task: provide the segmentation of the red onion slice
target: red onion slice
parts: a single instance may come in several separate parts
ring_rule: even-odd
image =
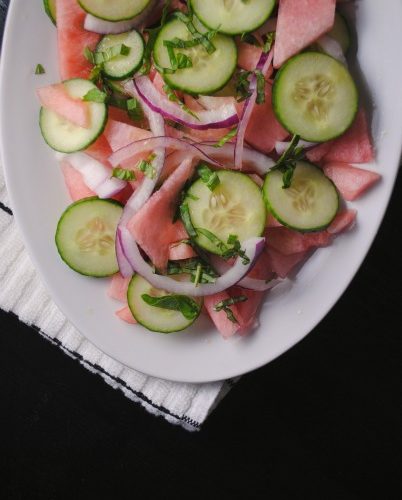
[[[123,189],[127,184],[126,182],[116,178],[111,178],[111,170],[100,162],[89,156],[84,153],[74,153],[69,155],[59,154],[57,158],[65,158],[73,168],[80,173],[86,186],[96,193],[98,197],[103,199],[112,197]]]
[[[171,293],[187,295],[195,297],[210,295],[223,291],[236,284],[249,272],[265,245],[265,238],[251,238],[242,244],[242,248],[247,256],[251,261],[247,264],[243,264],[242,259],[238,258],[232,267],[212,284],[200,284],[197,286],[190,282],[179,282],[170,277],[156,274],[154,273],[154,269],[144,260],[136,243],[129,232],[126,228],[120,227],[117,233],[117,238],[124,253],[125,257],[135,271],[150,283],[154,287]]]
[[[332,36],[324,35],[319,38],[316,42],[322,49],[325,53],[334,58],[346,66],[347,65],[347,61],[345,57],[341,46],[338,41],[331,37]]]
[[[112,154],[109,158],[110,163],[114,166],[120,165],[123,162],[128,160],[138,154],[147,151],[152,151],[159,148],[171,148],[176,150],[187,151],[192,156],[197,157],[217,166],[221,166],[220,163],[213,159],[212,154],[210,156],[204,152],[202,147],[198,147],[197,144],[188,142],[184,140],[165,136],[161,137],[154,137],[136,141],[124,147]]]
[[[244,144],[246,129],[256,102],[257,94],[257,78],[254,73],[251,78],[249,89],[251,93],[251,95],[245,102],[239,123],[234,154],[235,164],[235,168],[241,170],[242,167]],[[273,56],[273,49],[268,54],[263,52],[256,66],[256,70],[261,72],[265,76],[271,64]]]
[[[243,157],[242,162],[243,170],[256,172],[260,175],[264,175],[275,165],[275,161],[269,157],[251,148],[245,147],[243,150]],[[231,168],[235,169],[234,159],[235,143],[227,143],[220,147],[215,147],[212,142],[198,143],[196,148],[198,148],[211,158],[224,164],[226,168]]]
[[[152,194],[158,181],[164,165],[165,159],[165,147],[159,147],[154,150],[155,157],[153,161],[153,165],[155,174],[152,179],[145,176],[140,186],[133,194],[127,202],[121,219],[119,223],[118,230],[123,230],[130,219],[146,202]],[[152,111],[146,103],[143,103],[143,110],[145,115],[148,119],[152,133],[157,136],[165,136],[165,125],[162,116]],[[125,256],[121,246],[120,239],[116,236],[116,254],[121,274],[125,277],[129,277],[133,274],[133,270],[132,266]],[[137,98],[139,97],[135,89],[132,89],[132,95]]]
[[[238,123],[238,116],[234,103],[227,103],[216,109],[196,112],[198,119],[186,112],[177,104],[171,101],[157,90],[149,79],[149,78],[141,76],[132,81],[128,82],[124,87],[127,92],[132,93],[134,87],[142,101],[146,103],[152,110],[166,118],[181,124],[189,128],[201,130],[225,128],[230,127]]]
[[[255,291],[261,291],[261,292],[269,290],[273,288],[284,281],[283,279],[273,279],[268,281],[259,279],[252,278],[245,276],[235,285],[240,287]],[[231,266],[221,258],[215,255],[211,257],[211,263],[214,269],[221,275],[225,273],[229,270]]]

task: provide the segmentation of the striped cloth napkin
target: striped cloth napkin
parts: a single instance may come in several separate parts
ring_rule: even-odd
[[[48,340],[59,347],[68,355],[79,361],[85,368],[99,375],[113,388],[121,390],[126,397],[140,404],[153,415],[161,416],[171,423],[179,425],[190,431],[198,430],[212,410],[230,389],[232,381],[203,384],[193,384],[177,383],[154,378],[128,368],[109,357],[84,338],[67,320],[49,297],[36,272],[25,249],[13,217],[4,180],[2,167],[0,164],[0,308],[16,315],[25,323]],[[0,0],[0,33],[2,32],[8,1]]]

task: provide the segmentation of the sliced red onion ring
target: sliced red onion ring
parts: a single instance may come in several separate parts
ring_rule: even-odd
[[[166,118],[181,124],[189,128],[201,130],[226,128],[234,125],[238,123],[238,117],[234,103],[226,104],[216,109],[196,112],[198,119],[186,112],[177,104],[171,101],[157,90],[152,83],[147,77],[141,76],[132,81],[128,82],[125,86],[126,91],[130,93],[135,88],[142,101],[146,103],[155,112]]]
[[[242,248],[247,256],[251,261],[247,264],[243,264],[242,259],[238,258],[232,267],[212,284],[200,284],[197,286],[190,282],[179,282],[170,277],[161,275],[155,274],[153,269],[143,258],[136,243],[127,228],[118,227],[117,237],[126,258],[136,272],[149,282],[154,287],[171,293],[188,295],[196,297],[210,295],[223,291],[239,282],[249,271],[252,267],[265,245],[265,238],[251,238],[242,244]]]
[[[96,17],[88,13],[85,18],[84,27],[85,30],[101,34],[117,34],[129,31],[134,28],[140,30],[149,25],[159,17],[161,9],[164,3],[159,0],[153,0],[144,10],[144,11],[134,18],[128,20],[116,22],[107,21]],[[155,17],[155,10],[158,11]]]
[[[246,99],[240,120],[236,137],[236,144],[234,154],[235,168],[241,170],[242,168],[244,144],[246,129],[256,102],[257,94],[257,78],[254,73],[251,78],[249,89],[251,93],[250,97]],[[264,76],[266,74],[272,61],[273,55],[273,51],[272,49],[268,54],[263,52],[257,64],[256,69],[257,71],[261,71]]]
[[[171,148],[177,150],[188,151],[190,155],[197,157],[217,166],[221,166],[221,164],[213,159],[212,154],[210,156],[204,152],[202,147],[198,147],[197,144],[188,142],[184,140],[165,136],[161,137],[154,137],[137,141],[134,142],[124,147],[112,154],[109,158],[110,163],[114,166],[116,166],[138,154],[145,151],[152,151],[158,148]]]
[[[236,285],[240,287],[255,291],[261,291],[261,292],[269,290],[273,288],[284,281],[283,279],[273,279],[269,281],[259,279],[251,278],[246,276],[239,281]],[[220,274],[224,274],[229,270],[231,266],[221,258],[217,256],[211,256],[211,263],[214,269]]]
[[[288,148],[290,144],[290,141],[277,141],[275,144],[275,149],[278,155],[282,155]],[[309,142],[303,140],[299,140],[298,145],[298,146],[302,146],[304,149],[308,149],[313,147],[317,145],[317,143]]]
[[[154,175],[153,179],[145,176],[140,186],[133,194],[127,202],[121,219],[119,223],[118,230],[124,230],[127,223],[131,218],[146,202],[152,194],[158,181],[164,165],[165,159],[165,147],[157,147],[154,151],[155,157],[153,161]],[[161,115],[156,113],[145,103],[143,103],[143,110],[145,115],[148,119],[152,133],[157,136],[165,136],[165,126],[164,121]],[[125,256],[121,246],[120,239],[116,236],[116,254],[121,274],[125,277],[129,277],[133,274],[134,270],[131,264]],[[137,98],[140,98],[133,87],[131,95]]]
[[[261,175],[265,175],[275,164],[275,161],[269,157],[251,148],[245,147],[243,150],[243,164],[245,165],[243,169],[247,171],[253,171]],[[235,143],[227,143],[220,147],[215,147],[212,142],[198,143],[196,147],[203,151],[206,155],[215,160],[224,163],[226,168],[235,168],[234,159]]]
[[[322,49],[325,53],[336,59],[346,66],[347,65],[347,61],[345,57],[341,46],[338,41],[331,37],[331,36],[325,35],[321,36],[316,42]]]
[[[111,170],[100,162],[89,156],[84,153],[74,153],[69,155],[59,154],[57,158],[64,158],[68,161],[70,165],[82,175],[84,183],[102,199],[112,197],[123,189],[127,184],[126,182],[116,178],[111,178]]]

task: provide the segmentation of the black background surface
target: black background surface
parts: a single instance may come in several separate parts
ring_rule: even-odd
[[[344,500],[355,499],[402,499],[401,467],[402,463],[402,396],[401,275],[400,270],[402,211],[400,177],[380,232],[361,270],[335,308],[307,338],[290,351],[264,368],[243,377],[219,406],[199,433],[189,433],[149,414],[80,366],[11,315],[0,312],[0,494],[6,499],[112,498],[247,498]]]

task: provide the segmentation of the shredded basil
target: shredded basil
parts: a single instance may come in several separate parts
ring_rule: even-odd
[[[180,205],[180,213],[182,221],[188,234],[191,238],[193,238],[197,237],[197,232],[194,227],[191,220],[188,204],[184,203]]]
[[[189,320],[195,319],[198,315],[200,311],[200,307],[195,300],[191,298],[184,295],[167,295],[158,297],[154,297],[147,294],[142,294],[141,297],[143,301],[147,304],[151,306],[169,310],[180,311],[184,317]]]
[[[286,189],[290,187],[292,182],[293,176],[297,161],[304,159],[304,152],[303,147],[297,147],[301,136],[294,135],[286,151],[282,155],[277,162],[273,168],[273,170],[277,170],[281,171],[283,175],[282,179],[283,183],[282,189]]]
[[[200,258],[194,258],[181,261],[168,262],[168,275],[172,275],[187,274],[190,276],[191,282],[196,283],[214,283],[218,275],[210,265],[207,261]],[[187,244],[191,244],[190,243],[187,239]]]
[[[213,145],[215,148],[219,148],[223,146],[234,137],[237,135],[238,129],[239,128],[235,127],[223,137],[216,143]]]
[[[251,97],[252,93],[250,90],[250,83],[251,85],[250,77],[254,76],[257,81],[257,92],[256,103],[261,104],[265,102],[265,86],[266,82],[264,76],[260,70],[248,71],[243,71],[243,70],[238,73],[236,83],[236,91],[237,101],[241,102]]]
[[[107,100],[107,94],[96,88],[90,90],[84,95],[83,100],[85,101],[99,103],[105,103]]]
[[[137,168],[142,172],[148,177],[152,179],[154,179],[156,174],[155,168],[153,167],[152,163],[155,158],[155,154],[151,154],[146,160],[141,160],[138,164]]]
[[[40,75],[45,74],[45,70],[42,64],[38,63],[40,64],[37,64],[35,71],[35,75]]]
[[[268,32],[264,37],[264,41],[263,48],[262,48],[264,53],[268,53],[271,49],[275,39],[276,33],[274,32]]]
[[[169,100],[178,104],[183,110],[184,111],[198,120],[199,120],[198,116],[185,105],[177,96],[174,91],[169,85],[165,84],[163,87],[163,89],[167,96]]]
[[[135,172],[132,170],[125,169],[118,167],[114,167],[112,173],[112,177],[125,181],[131,181],[136,180]]]
[[[247,301],[248,299],[249,298],[243,295],[238,296],[230,298],[217,303],[214,307],[214,310],[218,312],[220,311],[224,311],[227,315],[228,319],[234,323],[238,323],[238,319],[234,316],[233,311],[229,307],[238,303]]]
[[[214,171],[210,169],[207,165],[203,164],[201,164],[198,168],[197,172],[202,181],[204,182],[210,191],[214,191],[219,184],[220,184],[220,180],[218,174]]]

